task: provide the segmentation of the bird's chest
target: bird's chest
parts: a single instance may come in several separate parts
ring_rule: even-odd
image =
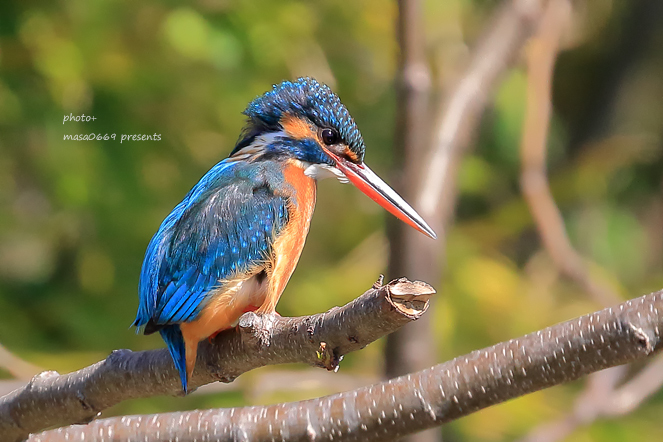
[[[274,263],[273,267],[275,272],[283,271],[287,280],[294,269],[304,246],[309,229],[315,205],[316,195],[316,181],[304,174],[304,168],[293,162],[286,165],[283,173],[285,186],[283,192],[288,199],[288,222],[275,239],[273,245],[273,255]],[[293,263],[285,268],[278,269],[277,262],[285,262]]]
[[[285,165],[283,173],[284,180],[283,195],[288,198],[288,222],[273,242],[271,261],[269,267],[266,296],[258,311],[262,313],[268,313],[274,310],[277,302],[297,264],[306,240],[315,204],[316,194],[316,181],[304,174],[305,168],[296,162],[291,162]]]
[[[285,229],[291,229],[303,234],[304,240],[307,233],[314,210],[316,198],[316,181],[303,173],[306,167],[298,162],[292,161],[285,166],[283,175],[285,185],[283,190],[284,196],[288,197],[290,203],[288,208],[289,216],[289,221]]]

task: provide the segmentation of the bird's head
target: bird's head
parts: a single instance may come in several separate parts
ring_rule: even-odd
[[[434,232],[410,205],[364,164],[365,148],[362,136],[354,120],[338,97],[329,87],[310,78],[300,78],[294,82],[286,81],[274,86],[272,90],[253,100],[244,111],[249,120],[231,156],[237,158],[251,158],[294,159],[301,162],[307,175],[317,179],[334,175],[342,182],[349,181],[368,196],[397,217],[431,238],[437,237]]]

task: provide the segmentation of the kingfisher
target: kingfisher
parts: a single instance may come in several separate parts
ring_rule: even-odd
[[[247,122],[232,152],[208,171],[164,220],[148,245],[140,275],[138,312],[133,325],[147,335],[158,331],[166,343],[178,372],[185,394],[195,366],[199,342],[236,326],[241,315],[251,310],[259,314],[274,314],[277,303],[296,266],[305,243],[315,205],[317,180],[333,176],[342,182],[351,182],[368,196],[406,223],[433,239],[437,236],[426,223],[403,199],[364,164],[365,146],[361,133],[347,109],[329,87],[310,78],[300,78],[293,82],[284,81],[250,103],[244,112]]]

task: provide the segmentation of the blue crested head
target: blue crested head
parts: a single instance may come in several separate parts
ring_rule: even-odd
[[[290,136],[291,151],[298,152],[307,151],[296,155],[307,161],[333,163],[323,152],[321,145],[335,145],[345,151],[352,160],[358,163],[364,160],[365,148],[363,138],[354,120],[337,95],[327,85],[322,84],[311,78],[300,78],[293,82],[286,81],[274,86],[272,90],[254,99],[247,107],[244,113],[248,118],[247,125],[231,156],[237,153],[245,147],[251,145],[258,136],[270,133],[282,133],[286,128],[286,134]],[[291,127],[288,131],[288,121]],[[309,131],[301,129],[308,127]],[[293,120],[297,122],[293,126]]]

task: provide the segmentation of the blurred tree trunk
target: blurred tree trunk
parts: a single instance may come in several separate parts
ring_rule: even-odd
[[[431,80],[426,58],[422,6],[420,0],[398,0],[397,36],[399,44],[399,69],[397,79],[397,100],[394,145],[394,184],[398,192],[410,203],[414,203],[418,176],[421,172],[421,168],[429,133],[428,102]],[[387,337],[385,369],[386,376],[390,378],[413,372],[431,366],[436,362],[434,342],[430,330],[430,315],[426,315],[413,327],[405,327]],[[391,216],[388,222],[388,234],[391,252],[388,267],[388,276],[411,275],[414,279],[436,281],[435,266],[430,260],[423,259],[418,240],[427,240],[423,235]],[[408,441],[427,442],[441,439],[441,430],[437,428],[409,436]]]

